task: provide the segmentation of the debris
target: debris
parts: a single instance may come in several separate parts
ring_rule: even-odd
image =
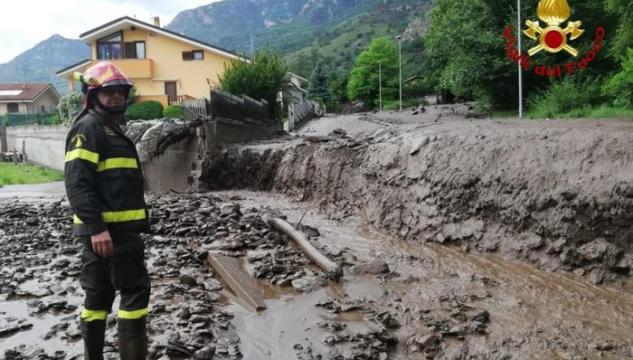
[[[374,260],[372,261],[355,265],[350,268],[350,273],[358,275],[376,275],[386,273],[390,271],[387,263],[381,260]]]
[[[303,252],[310,258],[321,268],[329,274],[334,280],[338,280],[342,272],[341,267],[329,259],[315,248],[312,245],[303,234],[297,231],[288,223],[286,221],[279,218],[274,218],[269,221],[275,228],[287,235],[293,240],[294,240]]]
[[[249,276],[241,270],[238,261],[233,258],[215,254],[209,253],[208,257],[208,261],[211,265],[227,283],[240,299],[246,302],[257,311],[265,309],[266,307],[259,285]]]

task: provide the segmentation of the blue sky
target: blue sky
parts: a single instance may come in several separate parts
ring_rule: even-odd
[[[180,11],[201,6],[215,2],[220,0],[130,0],[126,1],[106,0],[39,0],[12,0],[2,2],[2,10],[0,10],[0,64],[8,62],[18,55],[54,34],[59,34],[67,38],[78,38],[79,34],[121,16],[134,16],[140,20],[152,23],[153,16],[160,16],[162,25],[168,24]]]

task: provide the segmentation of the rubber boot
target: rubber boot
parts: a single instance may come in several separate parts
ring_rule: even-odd
[[[120,360],[144,360],[147,356],[147,345],[146,322],[146,317],[132,320],[118,318],[118,330],[119,348]]]
[[[85,360],[103,360],[103,351],[105,334],[106,324],[105,320],[94,320],[86,322],[83,319],[79,321],[84,345],[84,356]]]

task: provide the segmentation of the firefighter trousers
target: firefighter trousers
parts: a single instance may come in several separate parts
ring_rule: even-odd
[[[147,314],[151,286],[144,260],[144,244],[139,234],[112,234],[114,248],[113,255],[107,258],[103,258],[94,253],[91,242],[90,237],[80,237],[83,243],[82,266],[80,277],[80,283],[85,293],[84,308],[80,317],[87,322],[95,320],[105,320],[112,307],[116,291],[120,292],[120,301],[118,315],[120,319],[134,320],[144,318]]]

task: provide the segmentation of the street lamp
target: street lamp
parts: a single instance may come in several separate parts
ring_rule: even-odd
[[[399,53],[399,111],[402,111],[402,58],[401,43],[402,35],[398,35],[394,38],[398,41]]]
[[[382,111],[382,74],[381,65],[382,61],[378,61],[379,67],[379,111]]]

